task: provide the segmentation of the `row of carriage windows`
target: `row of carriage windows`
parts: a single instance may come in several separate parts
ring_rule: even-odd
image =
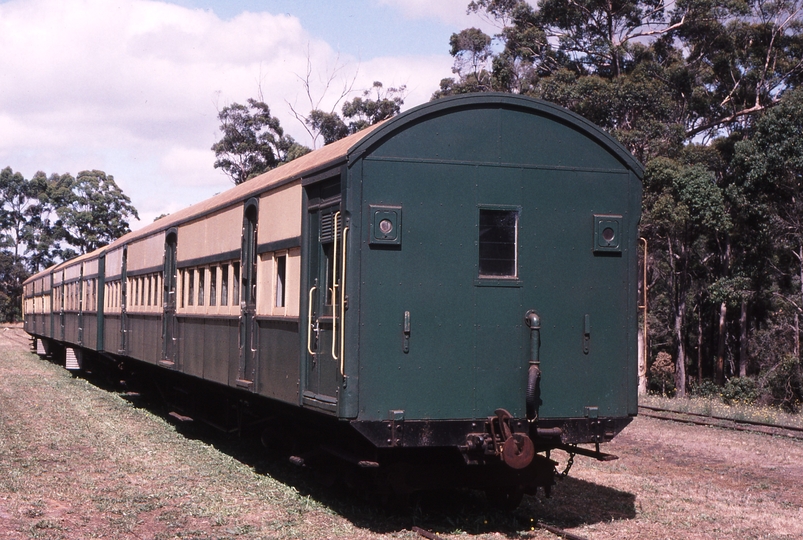
[[[176,307],[179,311],[204,312],[210,310],[201,308],[214,308],[217,313],[234,313],[238,311],[245,291],[245,284],[241,274],[240,261],[235,260],[197,267],[179,269],[177,273],[176,298]],[[125,303],[127,311],[157,312],[162,310],[165,301],[164,292],[165,285],[161,271],[147,274],[128,277],[125,283]],[[99,293],[97,277],[84,280],[53,286],[53,311],[96,311]],[[263,305],[262,311],[269,314],[276,311],[269,308],[286,308],[288,299],[288,252],[264,254],[258,267],[265,269],[263,279],[271,281],[270,305]],[[122,278],[105,281],[103,304],[105,310],[112,313],[121,311],[124,302]],[[44,309],[45,305],[37,306],[36,301],[46,296],[35,296],[28,305],[32,313]],[[272,263],[269,271],[265,265],[268,261]]]
[[[104,296],[104,309],[112,311],[117,311],[121,308],[122,286],[122,281],[119,279],[111,281],[105,283]]]
[[[56,311],[78,311],[82,310],[87,311],[96,311],[97,301],[97,278],[91,278],[81,281],[77,281],[55,285],[53,289],[53,309]]]
[[[245,289],[247,285],[243,278],[239,261],[229,261],[229,262],[179,270],[179,281],[180,293],[178,299],[178,309],[206,307],[220,307],[233,306],[239,308],[240,302],[245,299]],[[272,306],[278,308],[285,308],[287,301],[287,254],[273,256],[273,266],[272,277],[273,285]]]
[[[142,310],[138,308],[156,308],[161,306],[160,294],[162,277],[160,272],[155,272],[149,274],[128,278],[127,283],[127,308],[133,311]]]
[[[181,289],[178,305],[180,309],[188,307],[205,306],[215,307],[220,306],[238,306],[240,302],[240,287],[236,286],[240,281],[240,264],[238,260],[229,262],[196,268],[179,269],[179,281]]]

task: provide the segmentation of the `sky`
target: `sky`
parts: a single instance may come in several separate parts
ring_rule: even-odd
[[[7,166],[29,178],[39,171],[62,174],[97,168],[111,174],[139,211],[140,221],[131,222],[132,230],[148,224],[157,216],[186,207],[232,187],[231,179],[213,166],[215,157],[210,148],[219,138],[217,111],[229,104],[261,96],[286,131],[298,141],[311,147],[312,141],[290,109],[305,113],[312,109],[302,81],[310,65],[312,97],[324,109],[331,110],[344,87],[353,81],[352,99],[379,80],[387,87],[407,86],[404,109],[427,102],[442,78],[451,76],[450,35],[474,25],[493,35],[495,29],[476,15],[466,15],[467,0],[0,0],[0,169]],[[333,76],[328,90],[324,82]]]

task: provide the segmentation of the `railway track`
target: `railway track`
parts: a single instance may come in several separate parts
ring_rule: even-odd
[[[639,415],[654,418],[698,425],[709,426],[759,433],[776,436],[781,436],[803,440],[803,428],[790,426],[784,426],[757,421],[733,419],[715,415],[709,415],[698,413],[682,412],[656,407],[639,405]]]

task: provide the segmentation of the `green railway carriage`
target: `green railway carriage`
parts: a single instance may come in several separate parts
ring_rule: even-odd
[[[135,359],[167,377],[180,374],[229,388],[241,401],[279,407],[294,423],[311,422],[335,448],[328,451],[388,481],[397,492],[446,484],[502,489],[507,496],[553,483],[554,463],[538,452],[610,440],[637,412],[637,353],[636,242],[641,199],[641,166],[614,140],[581,117],[548,103],[513,95],[476,93],[428,103],[284,165],[206,201],[156,221],[102,249],[35,275],[25,283],[25,327],[47,350],[64,346],[78,367],[95,352],[116,360]],[[603,459],[598,447],[584,452]]]

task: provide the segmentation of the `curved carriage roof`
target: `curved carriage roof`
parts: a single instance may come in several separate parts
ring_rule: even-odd
[[[89,259],[138,239],[152,235],[244,201],[269,189],[314,176],[343,164],[350,164],[379,147],[386,141],[407,128],[428,119],[467,109],[488,108],[501,108],[532,113],[571,127],[604,148],[621,163],[623,167],[631,170],[641,179],[644,169],[621,144],[597,126],[573,112],[551,103],[519,95],[499,93],[459,94],[415,107],[391,119],[378,123],[350,136],[332,143],[201,202],[180,210],[123,236],[112,243],[89,254],[83,255],[78,259]],[[77,259],[72,259],[38,273],[28,279],[26,283],[52,271],[75,263]]]
[[[501,108],[532,113],[571,127],[604,148],[626,168],[631,170],[641,179],[643,175],[643,167],[623,145],[606,132],[580,115],[552,103],[524,96],[504,93],[475,93],[447,97],[418,106],[383,123],[365,137],[356,142],[349,151],[349,162],[358,160],[363,154],[370,152],[383,142],[407,127],[431,118],[468,109],[491,108]]]

